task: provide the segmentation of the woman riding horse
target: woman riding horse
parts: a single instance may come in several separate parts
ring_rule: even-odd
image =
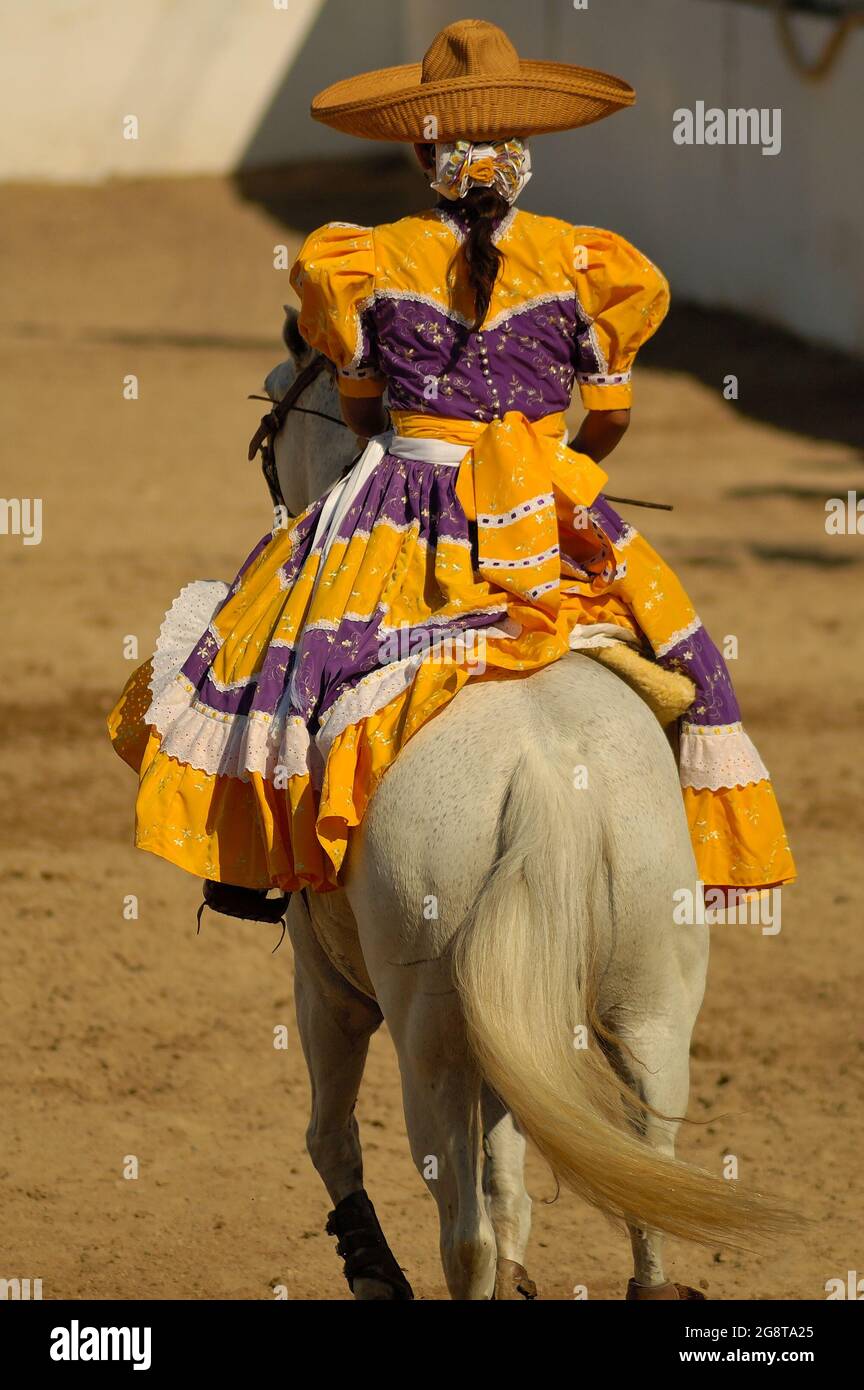
[[[521,679],[572,651],[624,640],[692,679],[697,694],[680,725],[680,780],[700,877],[707,886],[750,891],[791,881],[795,870],[768,773],[743,727],[727,669],[674,572],[603,496],[605,459],[630,423],[633,359],[668,311],[668,286],[656,266],[618,234],[515,210],[532,172],[528,136],[586,125],[634,103],[633,89],[616,77],[570,65],[525,61],[498,27],[473,19],[451,25],[436,36],[421,65],[386,69],[334,84],[313,101],[312,116],[351,135],[412,143],[437,199],[425,212],[373,228],[333,222],[308,236],[290,274],[301,301],[300,330],[336,372],[345,422],[370,443],[346,477],[289,524],[262,537],[230,586],[203,603],[200,586],[185,589],[166,618],[155,658],[131,679],[110,720],[117,749],[139,774],[136,844],[207,880],[206,901],[219,911],[271,921],[285,903],[267,892],[336,889],[350,831],[360,823],[378,783],[408,740],[470,681]],[[587,412],[576,439],[567,445],[564,416],[576,383]]]

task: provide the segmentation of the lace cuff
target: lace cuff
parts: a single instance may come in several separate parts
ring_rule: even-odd
[[[769,773],[754,745],[740,723],[722,726],[702,726],[684,723],[681,730],[679,761],[681,786],[697,790],[742,787],[769,779]]]

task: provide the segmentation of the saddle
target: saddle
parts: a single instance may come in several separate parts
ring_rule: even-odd
[[[649,707],[663,728],[667,728],[686,712],[695,697],[695,685],[686,675],[665,669],[627,644],[617,643],[606,646],[583,649],[581,653],[592,658],[616,673]]]

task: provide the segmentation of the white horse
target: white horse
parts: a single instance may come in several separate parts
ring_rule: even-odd
[[[438,1205],[443,1272],[452,1298],[534,1297],[524,1264],[532,1207],[522,1178],[526,1134],[566,1185],[629,1228],[635,1265],[628,1297],[702,1296],[666,1280],[661,1232],[699,1241],[741,1243],[783,1217],[727,1182],[675,1160],[673,1143],[688,1102],[690,1037],[703,998],[708,952],[707,927],[673,925],[673,892],[699,890],[674,757],[661,727],[643,702],[612,672],[576,653],[523,680],[468,684],[445,711],[418,731],[386,774],[349,846],[342,892],[293,896],[289,924],[296,960],[297,1017],[313,1091],[307,1148],[336,1208],[331,1220],[356,1298],[398,1298],[411,1296],[363,1189],[362,1155],[354,1109],[371,1035],[385,1019],[397,1051],[413,1158]],[[340,420],[337,390],[326,371],[304,393],[276,440],[276,466],[286,504],[296,514],[338,478],[358,446]],[[278,399],[310,356],[289,310],[285,338],[292,357],[268,376],[267,391]]]

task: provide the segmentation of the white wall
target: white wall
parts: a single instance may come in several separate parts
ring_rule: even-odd
[[[37,0],[3,0],[0,16],[0,180],[94,181],[110,176],[227,172],[241,161],[262,164],[330,152],[344,154],[344,138],[308,119],[309,98],[315,90],[357,69],[401,61],[402,32],[389,2],[364,4],[356,0]],[[139,139],[123,139],[123,118],[130,114],[139,118]]]
[[[111,175],[219,172],[299,158],[383,149],[328,130],[308,118],[309,99],[320,87],[350,72],[419,58],[438,27],[469,12],[502,23],[524,54],[603,67],[632,81],[640,95],[637,107],[586,130],[536,140],[534,176],[523,205],[620,230],[662,265],[678,294],[705,303],[754,311],[815,339],[864,351],[864,181],[861,176],[861,131],[864,124],[864,27],[853,32],[834,72],[820,85],[799,78],[781,48],[771,10],[724,0],[588,0],[587,10],[576,10],[571,0],[283,0],[203,0],[6,0],[0,17],[0,179],[96,180]],[[771,159],[752,147],[681,147],[672,143],[673,111],[701,100],[719,107],[781,107],[783,152]],[[794,22],[805,48],[818,49],[834,21],[800,15]],[[122,139],[122,119],[130,113],[140,117],[140,140]]]

